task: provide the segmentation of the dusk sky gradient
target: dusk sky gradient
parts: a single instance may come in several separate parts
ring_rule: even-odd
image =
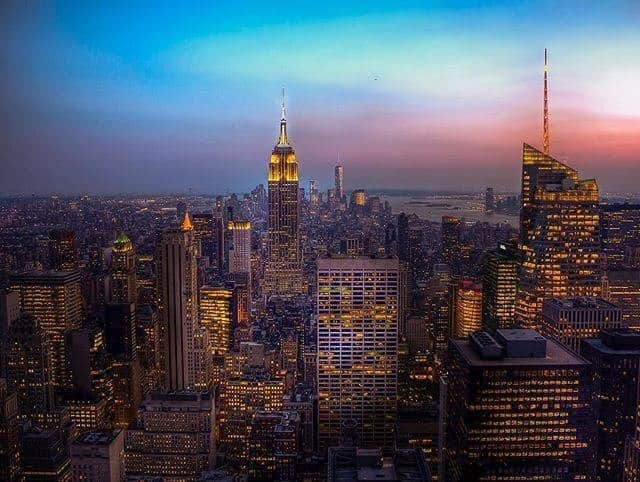
[[[1,39],[0,194],[208,192],[245,191],[266,180],[267,159],[277,136],[281,85],[286,85],[290,136],[299,157],[302,180],[317,179],[322,190],[329,187],[338,152],[345,169],[346,188],[383,188],[484,190],[485,185],[512,191],[519,190],[522,141],[541,146],[543,48],[550,48],[551,154],[579,169],[583,177],[597,177],[602,191],[639,191],[640,169],[640,1],[574,1],[312,2],[192,1],[170,2],[105,1],[49,2],[7,0],[0,5]]]

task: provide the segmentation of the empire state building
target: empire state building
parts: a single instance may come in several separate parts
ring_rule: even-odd
[[[269,212],[268,229],[268,258],[266,266],[264,295],[286,297],[307,292],[303,276],[299,226],[299,186],[298,165],[295,152],[289,141],[287,130],[287,125],[283,90],[282,111],[279,136],[270,157],[268,172],[268,208]]]

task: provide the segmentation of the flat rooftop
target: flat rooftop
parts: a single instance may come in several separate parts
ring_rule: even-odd
[[[467,340],[451,340],[452,344],[468,363],[471,367],[513,367],[536,366],[544,367],[559,366],[576,367],[589,365],[589,362],[553,340],[547,339],[546,344],[546,357],[517,357],[485,358],[481,357]],[[540,336],[537,332],[533,331],[538,336]],[[521,336],[532,336],[525,334]],[[512,330],[503,330],[508,332]]]
[[[81,445],[105,446],[110,445],[118,436],[122,432],[119,430],[91,430],[80,435],[73,443],[75,445],[83,444]]]
[[[601,298],[589,298],[581,297],[579,298],[562,299],[554,298],[545,300],[545,305],[551,306],[558,309],[619,309],[616,305]]]
[[[318,270],[330,270],[328,269],[342,270],[353,269],[357,270],[364,269],[398,269],[399,263],[397,258],[393,257],[385,257],[365,256],[349,257],[333,256],[331,257],[318,258],[317,263]]]

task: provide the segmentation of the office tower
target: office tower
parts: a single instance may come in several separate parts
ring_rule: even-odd
[[[431,476],[423,454],[419,448],[411,449],[390,449],[372,448],[368,449],[346,446],[330,448],[328,453],[327,482],[356,482],[364,480],[412,480],[426,482],[431,482]]]
[[[135,254],[132,242],[125,234],[121,234],[115,241],[113,246],[111,260],[110,287],[110,297],[109,301],[113,303],[127,303],[136,302],[137,296],[137,288],[136,271]]]
[[[265,410],[270,411],[282,409],[284,391],[284,379],[280,377],[271,377],[262,369],[256,367],[244,369],[242,374],[230,374],[228,379],[223,382],[220,395],[220,410],[219,414],[220,442],[230,464],[239,469],[246,471],[249,467],[249,450],[252,419],[259,410]]]
[[[213,236],[214,250],[215,264],[219,270],[222,270],[225,264],[225,226],[222,206],[223,204],[222,198],[220,201],[220,206],[218,206],[218,200],[216,200],[216,208],[213,213]]]
[[[78,269],[78,252],[75,234],[73,231],[61,230],[54,230],[49,233],[49,259],[50,269],[57,271],[73,271]]]
[[[317,181],[315,180],[310,180],[309,183],[309,201],[312,206],[317,206],[319,203],[320,196],[317,187]]]
[[[63,388],[66,381],[65,332],[70,329],[79,327],[82,319],[82,303],[80,281],[80,274],[76,271],[68,272],[36,272],[11,276],[10,283],[13,290],[19,293],[22,313],[32,315],[44,331],[48,341],[51,360],[52,374],[51,382],[56,390]]]
[[[426,352],[429,347],[428,341],[429,337],[427,322],[424,318],[415,317],[407,318],[406,327],[406,339],[411,352]]]
[[[452,286],[452,325],[454,336],[460,338],[466,338],[472,333],[482,328],[482,320],[483,286],[470,279],[462,278],[456,284]]]
[[[270,157],[268,176],[268,259],[266,265],[264,293],[268,295],[289,296],[306,293],[306,284],[303,278],[302,267],[302,251],[300,242],[299,221],[299,197],[298,164],[295,153],[289,141],[288,135],[283,91],[282,112],[279,137]]]
[[[113,409],[115,414],[114,426],[118,428],[125,428],[134,420],[136,410],[142,399],[141,372],[137,350],[136,331],[136,312],[135,303],[110,303],[105,306],[105,322],[104,327],[106,348],[112,359],[113,389]]]
[[[233,301],[234,291],[232,286],[227,285],[223,286],[203,286],[200,290],[200,320],[201,326],[209,332],[211,346],[214,354],[219,355],[224,355],[228,351],[231,344],[233,324]]]
[[[72,482],[72,477],[70,466],[69,449],[66,434],[59,428],[42,429],[33,427],[23,431],[21,444],[22,460],[22,482]]]
[[[111,367],[106,348],[103,332],[95,326],[69,330],[66,335],[66,345],[68,365],[67,370],[69,377],[68,390],[66,396],[73,398],[88,399],[92,397],[102,398],[111,400],[112,394]]]
[[[517,291],[519,265],[517,246],[502,244],[497,248],[487,253],[483,268],[483,322],[490,331],[497,329],[507,329],[513,327],[515,316],[515,307]]]
[[[0,292],[0,334],[6,334],[9,330],[12,324],[20,315],[20,298],[18,292],[14,291],[7,291],[3,292]]]
[[[161,330],[163,329],[165,388],[170,391],[179,391],[195,387],[203,373],[198,370],[201,360],[195,360],[205,355],[197,349],[198,339],[204,335],[197,322],[198,308],[197,304],[196,253],[192,226],[188,212],[186,213],[180,228],[166,231],[162,234],[159,257]]]
[[[300,449],[300,417],[297,412],[279,411],[268,411],[258,410],[254,416],[251,425],[249,449],[249,457],[251,461],[250,472],[253,480],[296,480],[296,468],[298,456]]]
[[[596,412],[596,422],[598,429],[598,438],[596,460],[597,480],[615,482],[621,482],[623,478],[625,444],[627,440],[636,434],[636,418],[639,400],[638,389],[640,362],[640,331],[625,329],[607,329],[602,331],[599,338],[583,339],[581,346],[581,355],[593,364],[594,384],[593,388]]]
[[[352,192],[351,197],[351,202],[352,206],[358,207],[361,208],[365,206],[366,204],[366,195],[365,191],[361,189],[357,189]]]
[[[620,307],[623,311],[622,315],[624,324],[633,328],[640,328],[640,270],[617,270],[613,271],[608,271],[603,282],[603,298],[604,298]]]
[[[51,382],[53,368],[51,364],[51,354],[47,338],[44,331],[36,319],[30,315],[23,315],[13,323],[8,335],[8,339],[3,349],[5,353],[5,374],[9,390],[17,394],[21,420],[31,419],[35,423],[42,423],[54,409],[54,401],[53,386]]]
[[[123,473],[124,431],[120,430],[94,430],[83,433],[71,443],[70,448],[71,470],[74,481],[109,482],[121,482]]]
[[[198,480],[202,472],[213,468],[215,456],[215,412],[213,396],[210,392],[177,391],[169,393],[153,392],[147,395],[138,411],[136,423],[126,431],[124,444],[125,448],[124,460],[126,477],[135,480],[139,477],[158,478],[164,480]]]
[[[449,267],[453,274],[460,274],[461,265],[461,243],[462,221],[456,217],[450,216],[442,216],[441,247],[441,251],[443,260]]]
[[[600,298],[583,298],[563,299],[551,298],[544,301],[542,309],[542,318],[541,333],[548,338],[552,338],[579,354],[581,340],[597,337],[600,331],[605,329],[622,328],[622,312],[619,307]]]
[[[161,358],[160,325],[157,313],[150,305],[139,307],[136,314],[137,326],[136,340],[137,344],[137,353],[140,364],[140,369],[142,390],[143,396],[151,390],[156,390],[161,387],[160,358]]]
[[[334,206],[335,208],[336,201],[337,203],[336,193],[334,188],[331,188],[327,190],[327,204],[330,206]]]
[[[540,314],[543,300],[550,297],[567,298],[598,295],[601,284],[600,242],[598,204],[598,187],[595,180],[580,180],[577,171],[524,143],[523,150],[522,200],[520,220],[520,236],[522,256],[522,266],[516,306],[516,317],[521,325],[527,327],[539,327],[541,323]]]
[[[10,482],[19,481],[20,463],[20,429],[18,415],[19,411],[18,398],[16,392],[9,390],[5,379],[0,378],[0,480]]]
[[[197,255],[206,260],[205,265],[209,266],[213,263],[215,256],[214,223],[213,212],[208,212],[204,213],[197,213],[193,214],[192,219]]]
[[[485,198],[485,212],[491,212],[495,210],[494,188],[490,187],[486,187]]]
[[[353,433],[363,446],[393,446],[396,409],[398,348],[398,259],[379,259],[360,257],[340,259],[317,259],[318,302],[317,307],[317,355],[319,442],[322,449],[338,444],[344,424],[354,424]]]
[[[451,340],[448,349],[449,360],[448,367],[446,407],[444,411],[447,481],[454,482],[470,480],[594,480],[596,431],[592,408],[591,366],[588,362],[556,342],[546,339],[533,330],[497,330],[494,338],[486,332],[478,332],[471,335],[468,340]]]
[[[425,310],[433,322],[434,350],[439,355],[443,354],[447,347],[448,339],[451,333],[451,313],[452,309],[450,300],[451,290],[450,286],[451,278],[449,268],[446,264],[440,263],[434,264],[432,275],[426,282],[425,287]]]
[[[607,269],[640,269],[640,204],[603,204],[601,208],[602,246],[602,254],[606,257]]]
[[[231,245],[229,251],[229,273],[247,273],[250,278],[251,268],[251,223],[248,221],[234,221],[228,221],[227,228],[231,233]]]
[[[343,202],[345,194],[344,191],[344,169],[342,165],[336,165],[334,169],[335,185],[334,192],[339,201]]]
[[[397,215],[397,221],[397,254],[400,261],[410,261],[409,227],[409,217],[404,212]]]
[[[249,275],[248,273],[234,273],[229,276],[227,284],[233,287],[233,312],[234,316],[233,321],[233,325],[237,328],[250,329],[251,305],[251,289]]]

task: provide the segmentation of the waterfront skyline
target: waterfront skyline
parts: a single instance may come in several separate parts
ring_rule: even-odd
[[[302,163],[301,180],[317,179],[322,191],[332,184],[331,171],[339,156],[346,172],[344,188],[474,189],[485,184],[512,191],[518,190],[521,141],[542,148],[542,52],[548,46],[550,55],[551,154],[561,160],[569,158],[588,177],[598,177],[603,192],[632,190],[640,171],[640,115],[640,98],[633,86],[640,78],[640,71],[634,59],[640,43],[636,25],[640,11],[631,1],[604,5],[593,2],[568,2],[559,7],[543,2],[496,2],[488,7],[468,1],[422,5],[407,2],[399,6],[329,4],[321,11],[300,5],[283,10],[252,4],[153,8],[85,7],[69,1],[46,7],[20,6],[14,1],[2,6],[7,41],[0,52],[8,73],[3,80],[3,113],[0,124],[5,132],[1,194],[208,192],[247,189],[264,179],[265,146],[272,142],[281,84],[286,84],[292,135]]]

